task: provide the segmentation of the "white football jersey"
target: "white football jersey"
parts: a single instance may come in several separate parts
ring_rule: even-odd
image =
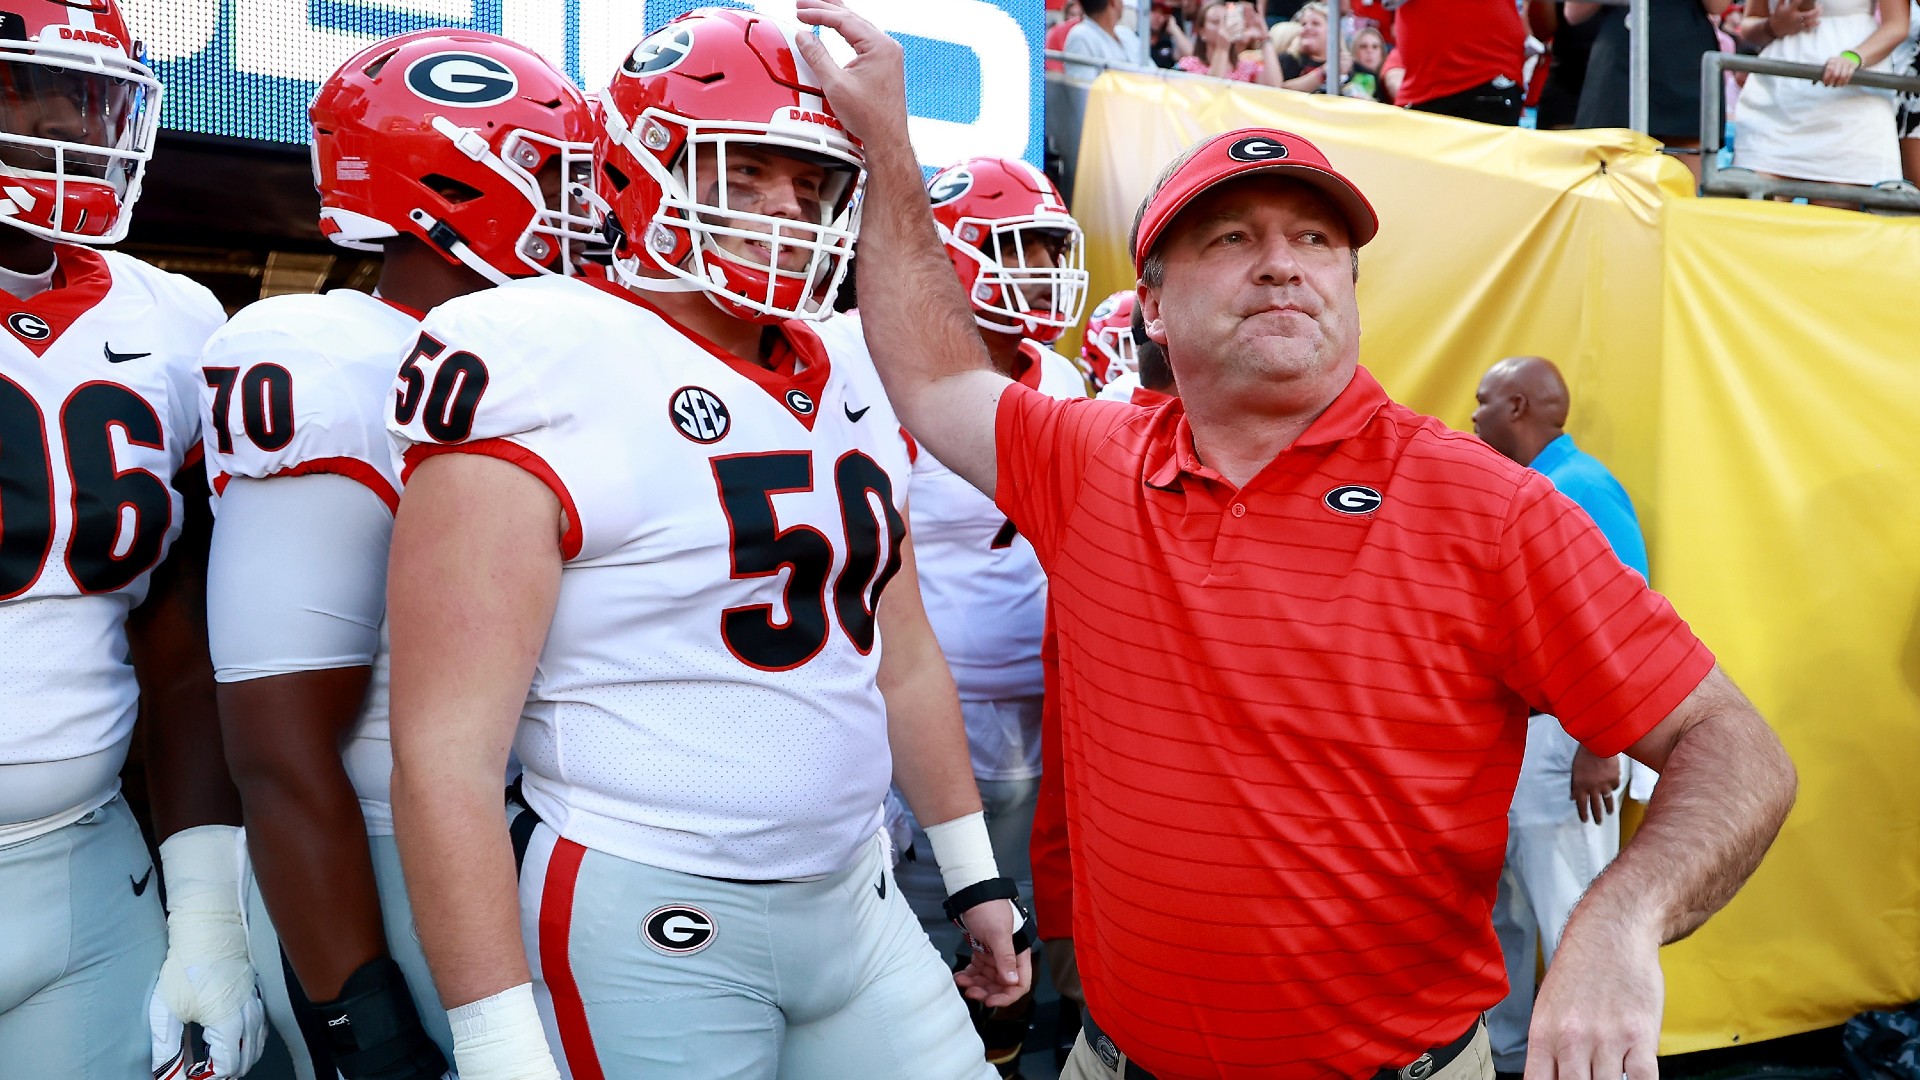
[[[320,473],[338,474],[363,484],[391,510],[398,508],[400,481],[387,421],[395,371],[420,332],[419,318],[371,295],[344,289],[318,295],[286,295],[265,299],[243,309],[209,341],[201,361],[203,410],[208,467],[217,494],[235,477],[259,479]],[[383,627],[365,702],[342,752],[371,834],[391,834],[390,780],[392,760],[388,723],[388,655]],[[367,561],[384,563],[384,550]]]
[[[146,598],[151,570],[162,561],[182,526],[186,504],[171,481],[198,454],[197,363],[203,344],[224,319],[224,309],[204,287],[124,255],[62,244],[55,288],[23,301],[0,292],[0,764],[71,760],[122,748],[133,730],[138,694],[125,633],[126,615]]]
[[[928,617],[950,665],[962,700],[998,700],[1042,694],[1040,646],[1045,620],[1046,579],[1032,547],[990,499],[921,448],[913,465],[911,521],[920,580]],[[1021,344],[1029,363],[1021,375],[1021,382],[1055,398],[1085,398],[1087,389],[1073,361],[1030,340]],[[976,776],[1000,776],[1002,763],[975,761]]]
[[[494,455],[524,467],[555,490],[568,522],[558,603],[515,742],[530,807],[566,838],[625,859],[701,876],[759,879],[804,878],[843,870],[879,829],[891,768],[883,701],[874,683],[881,649],[873,612],[881,591],[898,567],[909,464],[905,440],[858,336],[831,325],[785,324],[794,353],[776,372],[726,355],[616,285],[543,277],[452,301],[430,313],[419,345],[400,368],[393,421],[410,469],[426,456],[451,450]]]

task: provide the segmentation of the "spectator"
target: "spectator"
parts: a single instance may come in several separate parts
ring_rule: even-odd
[[[1303,5],[1304,0],[1263,0],[1260,10],[1263,22],[1269,28],[1291,20]]]
[[[1143,62],[1136,30],[1120,21],[1124,10],[1121,0],[1081,0],[1085,16],[1067,35],[1061,51],[1104,61],[1109,65],[1138,66]],[[1099,75],[1102,65],[1067,63],[1067,75],[1073,78],[1091,80]]]
[[[1649,133],[1670,148],[1697,149],[1700,144],[1700,57],[1719,48],[1710,15],[1719,16],[1729,5],[1729,0],[1649,0],[1651,41],[1648,121]],[[1629,122],[1629,38],[1625,8],[1580,0],[1565,3],[1566,20],[1575,25],[1598,21],[1575,123],[1581,128],[1626,127]],[[1701,164],[1697,153],[1677,155],[1698,178]]]
[[[1405,75],[1405,58],[1402,50],[1396,46],[1387,54],[1379,73],[1380,83],[1384,100],[1391,104],[1404,106],[1405,103],[1401,96]]]
[[[1909,0],[1751,0],[1741,31],[1743,39],[1762,48],[1761,58],[1825,67],[1821,82],[1757,74],[1750,77],[1742,91],[1733,164],[1772,177],[1869,186],[1901,177],[1901,159],[1894,98],[1884,91],[1850,84],[1859,68],[1890,71],[1889,58],[1910,32]],[[1846,206],[1845,200],[1816,200],[1824,205]]]
[[[1302,29],[1299,23],[1290,20],[1275,24],[1270,28],[1269,37],[1277,55],[1282,55],[1291,50]]]
[[[1181,57],[1192,55],[1194,43],[1181,24],[1173,0],[1153,0],[1150,16],[1151,40],[1149,46],[1149,55],[1155,65],[1161,69],[1173,68]]]
[[[1301,28],[1287,50],[1279,56],[1282,87],[1304,92],[1321,92],[1325,87],[1329,32],[1325,0],[1308,0],[1295,15],[1293,21]],[[1350,63],[1350,57],[1342,57],[1343,72]]]
[[[1396,47],[1392,29],[1393,18],[1392,9],[1398,3],[1385,0],[1348,0],[1342,8],[1360,26],[1371,25],[1380,31],[1389,49]]]
[[[1896,130],[1899,140],[1903,176],[1909,183],[1920,184],[1920,91],[1906,91],[1899,96],[1896,114]],[[1920,78],[1920,2],[1915,2],[1910,12],[1910,28],[1907,42],[1896,56],[1894,70],[1911,78]]]
[[[1403,55],[1406,72],[1395,102],[1414,109],[1507,126],[1518,125],[1523,109],[1526,29],[1512,0],[1408,0],[1395,11],[1396,53]]]
[[[1537,104],[1536,127],[1542,130],[1573,129],[1594,40],[1600,25],[1591,19],[1579,24],[1569,23],[1562,3],[1532,0],[1528,8],[1528,19],[1532,35],[1549,46],[1545,84]]]
[[[1180,59],[1176,65],[1178,70],[1238,81],[1279,86],[1280,62],[1265,34],[1252,27],[1261,42],[1261,53],[1258,57],[1240,58],[1241,51],[1247,42],[1249,29],[1242,5],[1231,0],[1213,0],[1202,11],[1197,31],[1193,36],[1194,50],[1192,55]]]
[[[1370,25],[1361,27],[1354,35],[1351,44],[1352,70],[1347,89],[1349,95],[1393,104],[1380,78],[1380,71],[1385,61],[1387,49],[1384,37],[1377,28]]]
[[[1054,52],[1063,51],[1067,37],[1083,18],[1079,0],[1070,0],[1069,4],[1062,10],[1062,18],[1047,29],[1044,41],[1045,49]],[[1058,60],[1048,59],[1045,63],[1045,70],[1053,72],[1064,72],[1064,63]]]
[[[1623,779],[1620,757],[1598,758],[1572,739],[1554,716],[1536,712],[1528,719],[1526,748],[1510,813],[1506,862],[1493,914],[1509,980],[1508,996],[1487,1015],[1495,1069],[1517,1073],[1524,1069],[1533,999],[1536,933],[1548,968],[1575,902],[1619,851],[1619,822],[1609,823]],[[1564,429],[1569,407],[1568,388],[1554,364],[1537,356],[1503,359],[1487,372],[1476,392],[1474,432],[1501,454],[1540,473],[1591,517],[1621,562],[1648,578],[1646,547],[1629,496],[1603,464],[1580,450]]]

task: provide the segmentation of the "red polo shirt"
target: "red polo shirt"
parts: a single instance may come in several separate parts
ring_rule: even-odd
[[[1648,732],[1703,679],[1714,660],[1665,600],[1619,563],[1592,521],[1539,474],[1511,463],[1477,440],[1393,403],[1362,369],[1329,410],[1240,491],[1197,460],[1181,401],[1151,411],[1112,401],[1059,401],[1015,385],[999,401],[997,502],[1033,543],[1050,578],[1066,824],[1072,840],[1072,931],[1090,1011],[1124,1051],[1163,1077],[1361,1077],[1456,1036],[1506,992],[1490,916],[1530,706],[1554,714],[1596,754],[1613,755]],[[1069,556],[1088,549],[1113,553],[1099,569]]]

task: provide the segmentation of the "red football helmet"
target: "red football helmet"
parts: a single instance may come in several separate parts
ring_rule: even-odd
[[[1084,268],[1083,234],[1053,183],[1042,172],[1023,160],[979,157],[943,168],[929,181],[929,195],[944,244],[972,302],[977,324],[986,329],[1050,343],[1081,318],[1089,275]],[[1038,240],[1047,254],[1029,262],[1030,247]]]
[[[571,273],[579,247],[598,237],[599,221],[586,204],[594,127],[586,98],[542,57],[504,38],[477,31],[435,29],[388,38],[354,55],[324,83],[309,110],[315,182],[321,196],[320,228],[335,244],[359,250],[379,250],[382,241],[403,234],[415,236],[496,284],[537,274]]]
[[[0,220],[52,241],[111,244],[125,237],[157,132],[161,86],[144,62],[144,50],[133,40],[114,0],[5,0],[0,3]]]
[[[1097,388],[1110,382],[1124,372],[1137,371],[1136,344],[1131,332],[1131,322],[1136,296],[1134,290],[1121,290],[1110,295],[1097,306],[1089,317],[1083,336],[1081,359]]]
[[[766,323],[788,318],[820,319],[828,316],[853,252],[865,175],[862,148],[831,113],[813,72],[793,46],[797,30],[750,11],[706,8],[675,19],[636,45],[603,94],[604,115],[598,148],[597,193],[604,203],[616,279],[635,289],[665,292],[704,291],[715,304],[736,317]]]

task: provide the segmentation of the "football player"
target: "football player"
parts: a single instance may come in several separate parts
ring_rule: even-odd
[[[243,860],[237,801],[223,765],[204,635],[206,483],[199,459],[194,361],[225,313],[205,288],[117,253],[94,250],[124,238],[158,129],[160,89],[113,0],[8,0],[0,5],[0,242],[0,766],[0,1052],[8,1075],[123,1080],[183,1072],[183,1022],[203,1024],[217,1075],[240,1076],[261,1053],[264,1030],[246,950],[239,889]],[[153,822],[160,841],[160,878],[119,786],[138,714],[143,714]]]
[[[1100,390],[1098,397],[1105,400],[1120,400],[1147,407],[1163,404],[1177,395],[1177,387],[1163,347],[1146,336],[1143,311],[1135,302],[1133,292],[1116,293],[1109,301],[1116,309],[1110,316],[1117,316],[1124,307],[1125,337],[1121,339],[1127,346],[1127,355],[1132,358],[1132,366]],[[1111,333],[1103,328],[1102,337]]]
[[[989,499],[922,449],[913,463],[911,521],[927,613],[957,684],[971,758],[997,865],[1019,883],[1023,901],[1031,904],[1032,884],[1028,845],[1041,769],[1042,635],[1045,623],[1046,581],[1032,548]],[[979,156],[941,169],[928,183],[941,238],[971,301],[980,334],[1000,371],[1056,398],[1086,397],[1086,384],[1073,362],[1048,346],[1080,318],[1086,292],[1082,231],[1048,177],[1023,160]],[[975,1021],[990,1058],[1004,1077],[1015,1075],[1033,1004],[1030,996],[998,1010],[975,1010]],[[924,918],[938,913],[941,897],[910,888],[909,896]]]
[[[827,319],[856,235],[864,156],[823,102],[788,28],[751,12],[709,9],[674,20],[633,49],[604,95],[596,183],[614,243],[610,280],[539,279],[452,301],[433,311],[400,371],[393,416],[410,476],[395,528],[390,579],[395,822],[419,928],[451,1021],[460,1077],[722,1077],[993,1078],[953,983],[992,1006],[1024,995],[1031,970],[1012,883],[999,875],[972,783],[953,685],[921,607],[903,518],[909,453],[853,322]],[[955,916],[983,946],[957,976],[943,965],[890,877],[881,825],[890,774],[928,829]],[[511,743],[525,771],[511,839],[498,825],[498,779]]]
[[[1104,392],[1107,387],[1137,371],[1136,347],[1129,327],[1136,299],[1131,289],[1115,292],[1095,307],[1089,316],[1083,332],[1080,361],[1096,391]]]
[[[274,296],[247,307],[207,344],[201,366],[209,465],[220,493],[211,565],[211,637],[226,744],[244,802],[255,880],[254,952],[269,1010],[304,1080],[437,1080],[447,1071],[452,1039],[415,937],[392,835],[384,625],[387,553],[400,484],[385,426],[394,373],[429,307],[512,279],[566,273],[595,222],[566,192],[590,177],[592,121],[583,95],[541,57],[501,37],[472,31],[428,30],[383,40],[354,55],[322,85],[310,109],[321,228],[336,244],[384,256],[376,291]]]

